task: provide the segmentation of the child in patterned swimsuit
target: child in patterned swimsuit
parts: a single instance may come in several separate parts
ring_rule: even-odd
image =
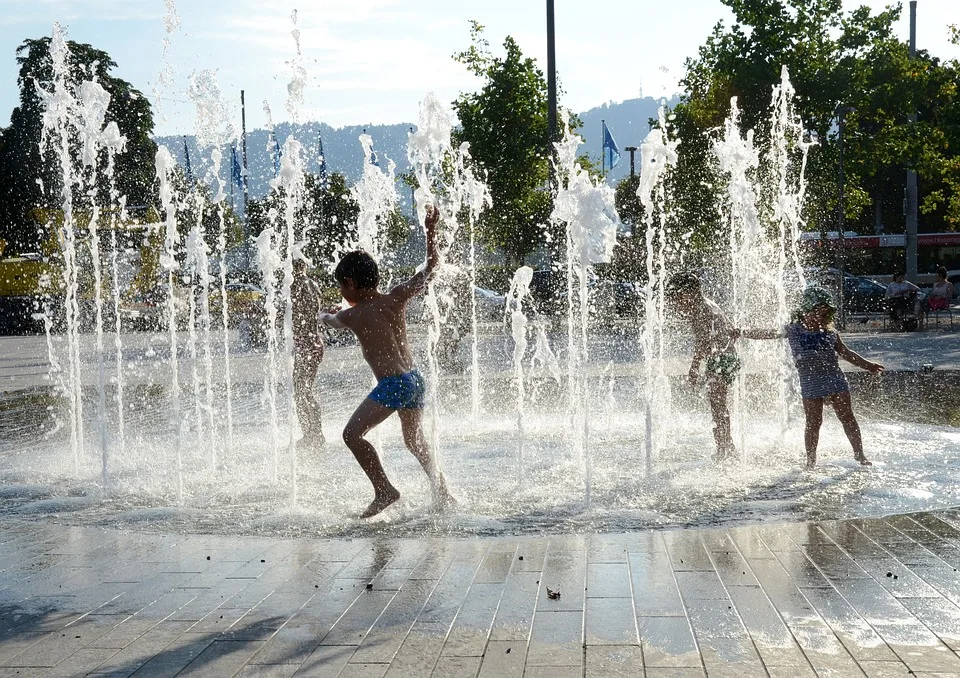
[[[389,481],[375,448],[364,436],[396,411],[400,419],[404,443],[420,463],[432,481],[436,506],[442,510],[453,502],[441,470],[436,468],[422,429],[422,411],[424,400],[425,382],[415,367],[407,336],[405,314],[407,302],[425,288],[440,259],[435,236],[440,211],[428,206],[425,220],[427,251],[427,260],[423,269],[385,294],[378,291],[379,276],[378,265],[364,250],[347,253],[337,265],[334,275],[340,285],[340,291],[349,306],[337,313],[321,313],[320,320],[331,327],[348,329],[356,333],[363,355],[378,381],[377,386],[357,408],[343,431],[344,441],[373,485],[376,496],[360,517],[369,519],[399,499],[400,493]]]
[[[816,465],[817,449],[825,399],[830,399],[854,452],[854,458],[862,465],[871,465],[864,454],[860,428],[853,412],[848,383],[839,366],[838,357],[875,374],[882,372],[883,366],[865,359],[847,347],[833,327],[834,303],[831,295],[824,289],[812,287],[805,290],[801,304],[794,321],[784,331],[768,330],[733,330],[731,335],[754,339],[787,338],[797,367],[805,416],[805,445],[808,469]]]
[[[688,376],[692,384],[698,383],[700,363],[705,361],[704,378],[714,426],[713,432],[717,451],[713,458],[717,461],[724,461],[737,455],[732,439],[727,401],[729,387],[733,384],[740,369],[740,361],[734,349],[730,323],[717,304],[703,295],[699,278],[693,273],[678,273],[670,278],[667,285],[668,293],[680,316],[689,320],[694,336],[694,351]]]

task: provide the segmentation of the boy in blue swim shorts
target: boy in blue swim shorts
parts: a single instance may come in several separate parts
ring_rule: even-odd
[[[400,493],[388,479],[376,449],[365,437],[368,432],[396,412],[400,419],[404,443],[420,463],[432,481],[437,508],[443,509],[453,503],[441,470],[434,464],[422,427],[425,381],[415,367],[407,336],[405,316],[406,305],[411,298],[424,290],[440,260],[435,234],[440,212],[428,205],[425,220],[427,255],[425,267],[409,279],[385,293],[378,291],[379,273],[377,264],[368,253],[358,250],[346,254],[337,265],[334,274],[348,307],[335,313],[322,313],[319,319],[330,327],[353,330],[358,339],[362,353],[377,379],[377,385],[351,416],[343,432],[344,441],[373,485],[375,497],[360,517],[369,518],[379,513],[399,499]]]

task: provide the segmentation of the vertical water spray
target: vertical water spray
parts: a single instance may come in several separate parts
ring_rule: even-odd
[[[665,108],[662,104],[658,113],[659,124],[648,132],[641,145],[641,168],[637,191],[637,195],[644,208],[646,284],[643,327],[641,333],[641,345],[644,372],[643,389],[645,441],[645,465],[647,473],[651,473],[653,460],[659,450],[667,423],[671,396],[669,385],[664,369],[664,342],[665,298],[664,291],[666,268],[664,254],[667,242],[668,204],[665,181],[676,164],[679,141],[671,139],[665,113]]]
[[[221,173],[224,146],[233,142],[235,134],[215,73],[209,69],[192,74],[188,93],[196,108],[195,138],[200,152],[209,150],[212,161],[206,176],[207,182],[215,186],[215,194],[211,201],[216,206],[217,226],[216,252],[219,259],[218,291],[220,302],[220,319],[223,331],[221,340],[224,357],[225,403],[226,424],[225,443],[228,450],[232,445],[233,423],[232,400],[232,381],[229,333],[230,317],[227,284],[226,195],[224,189],[225,183]],[[210,435],[209,445],[211,466],[216,468],[218,443],[216,409],[213,398],[212,322],[209,300],[212,277],[209,273],[209,257],[210,251],[201,211],[203,206],[202,196],[197,195],[198,218],[195,231],[191,231],[189,251],[193,252],[194,274],[200,282],[204,344],[205,407]]]
[[[523,310],[524,301],[530,304],[530,287],[533,277],[533,269],[524,265],[515,272],[506,298],[506,312],[510,318],[511,333],[514,341],[513,362],[516,391],[517,415],[517,460],[522,463],[526,431],[525,426],[525,409],[526,399],[523,361],[528,347],[527,333],[528,329],[528,319]]]
[[[286,140],[277,188],[281,189],[284,197],[283,223],[286,228],[278,234],[282,245],[280,257],[282,264],[282,297],[284,305],[284,348],[283,352],[287,399],[287,416],[289,427],[288,450],[291,462],[291,505],[296,504],[297,486],[294,423],[296,419],[296,412],[294,392],[293,323],[293,301],[291,293],[293,282],[293,260],[298,248],[296,233],[296,225],[299,214],[302,210],[304,198],[304,168],[302,148],[300,142],[291,137]]]
[[[99,226],[101,213],[98,197],[98,174],[101,152],[105,150],[108,156],[105,179],[111,190],[111,198],[115,190],[113,178],[114,154],[123,151],[126,140],[120,133],[116,122],[104,123],[111,97],[102,86],[94,80],[82,82],[80,87],[78,105],[79,132],[81,137],[83,169],[80,176],[81,185],[87,185],[86,195],[91,208],[89,226],[89,244],[93,273],[96,349],[98,368],[98,422],[101,452],[101,474],[104,487],[108,486],[109,478],[110,442],[106,398],[106,375],[104,341],[103,296],[103,282]]]
[[[569,308],[568,327],[572,328],[575,309],[579,327],[575,341],[572,330],[568,335],[570,341],[568,359],[577,378],[570,393],[572,411],[578,412],[580,445],[584,465],[585,499],[589,504],[591,493],[591,465],[589,444],[590,414],[589,376],[587,370],[589,356],[588,341],[589,307],[588,286],[592,265],[610,261],[616,241],[617,228],[619,223],[614,204],[614,190],[601,181],[594,181],[577,161],[577,150],[583,140],[566,128],[562,141],[556,143],[556,172],[558,187],[551,219],[555,223],[565,225],[568,245],[567,266],[573,275],[568,277],[568,290],[572,291],[574,275],[578,285],[578,302],[575,307],[571,298]]]
[[[771,131],[765,161],[770,177],[769,219],[774,223],[777,246],[776,272],[774,280],[775,302],[774,326],[783,326],[789,321],[791,309],[795,299],[787,293],[786,280],[791,273],[796,275],[801,291],[805,285],[805,276],[798,248],[800,234],[804,221],[802,213],[805,196],[805,172],[808,153],[813,142],[806,140],[803,125],[793,106],[795,92],[790,82],[787,67],[782,67],[780,82],[774,87],[770,125]],[[774,348],[777,354],[778,372],[778,415],[782,432],[789,427],[789,396],[793,389],[795,374],[787,345],[779,341]]]
[[[84,434],[83,420],[82,387],[80,376],[78,282],[79,271],[77,261],[76,216],[74,210],[73,188],[78,180],[72,157],[71,135],[76,129],[74,98],[69,87],[69,52],[63,32],[59,24],[55,24],[49,50],[52,63],[53,78],[51,91],[38,90],[44,105],[41,141],[41,153],[48,148],[54,153],[59,167],[60,191],[62,219],[58,234],[63,260],[64,313],[66,328],[67,369],[66,384],[70,426],[71,448],[75,473],[79,474]]]
[[[179,366],[177,324],[177,270],[179,266],[176,258],[179,235],[177,229],[177,206],[173,195],[172,176],[175,166],[175,162],[169,150],[164,146],[159,146],[156,156],[156,173],[159,184],[159,196],[164,215],[164,250],[160,256],[160,266],[166,273],[168,291],[167,300],[167,317],[169,337],[170,365],[171,422],[175,430],[175,443],[174,454],[177,477],[177,490],[178,502],[183,503],[184,486],[182,450],[183,426],[181,407],[181,390],[179,378]]]

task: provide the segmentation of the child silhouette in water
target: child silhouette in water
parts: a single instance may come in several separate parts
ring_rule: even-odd
[[[811,287],[804,291],[802,301],[792,323],[783,330],[732,330],[731,336],[758,339],[787,338],[798,372],[805,416],[805,445],[808,469],[815,467],[824,402],[830,399],[853,450],[855,460],[862,465],[871,465],[864,454],[860,427],[853,412],[848,383],[839,366],[838,357],[875,374],[883,372],[883,365],[865,359],[845,345],[832,325],[835,308],[832,296],[823,288]]]
[[[694,336],[694,348],[688,379],[695,385],[700,381],[700,364],[705,361],[704,378],[714,426],[713,431],[717,451],[713,458],[717,461],[724,461],[736,457],[736,450],[732,439],[729,413],[727,404],[729,387],[733,384],[740,369],[740,361],[734,349],[730,323],[721,310],[713,301],[704,296],[699,278],[694,273],[678,273],[671,277],[667,284],[667,292],[678,315],[689,322]]]
[[[375,448],[364,435],[397,411],[405,445],[420,463],[432,481],[435,503],[440,510],[454,503],[441,470],[435,465],[422,429],[422,410],[424,403],[425,381],[414,364],[407,336],[405,314],[407,302],[425,288],[439,262],[436,234],[439,213],[436,208],[428,207],[425,221],[427,250],[426,264],[423,269],[385,294],[378,291],[379,275],[377,263],[365,251],[354,251],[345,255],[337,265],[334,274],[348,307],[336,313],[321,313],[320,320],[331,327],[350,329],[357,337],[363,354],[378,382],[375,388],[358,406],[343,431],[343,439],[373,485],[375,497],[360,517],[369,518],[379,513],[399,499],[400,493],[389,481]]]

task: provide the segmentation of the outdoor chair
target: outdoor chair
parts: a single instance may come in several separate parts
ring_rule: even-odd
[[[928,323],[931,316],[935,319],[937,327],[939,325],[940,314],[947,314],[949,321],[951,331],[953,328],[953,308],[952,304],[949,304],[945,307],[937,310],[929,309],[926,312]]]

